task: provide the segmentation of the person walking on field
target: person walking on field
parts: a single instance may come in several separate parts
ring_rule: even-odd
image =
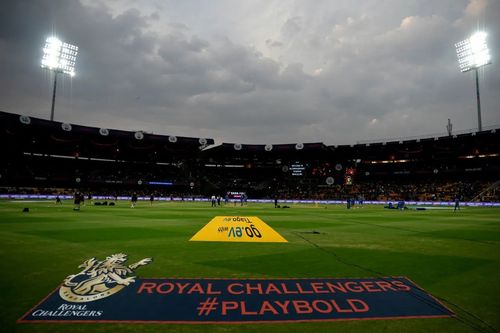
[[[457,195],[455,199],[454,211],[460,210],[460,199],[458,195]]]
[[[136,193],[134,192],[131,197],[131,208],[135,208],[138,198]]]
[[[76,192],[75,191],[74,198],[74,206],[73,210],[76,211],[80,211],[81,201],[81,197],[80,193]]]

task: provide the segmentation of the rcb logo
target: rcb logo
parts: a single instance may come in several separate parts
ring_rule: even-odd
[[[141,266],[149,264],[153,259],[147,258],[143,259],[138,262],[128,266],[124,264],[127,260],[127,255],[122,253],[110,255],[103,261],[97,261],[95,257],[86,261],[78,267],[83,269],[80,273],[68,276],[64,281],[59,291],[61,298],[67,301],[80,303],[93,301],[113,295],[131,283],[135,282],[135,276],[131,276],[135,269]]]

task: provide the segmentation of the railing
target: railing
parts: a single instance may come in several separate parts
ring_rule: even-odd
[[[498,187],[500,187],[500,180],[495,182],[482,191],[470,200],[470,202],[474,202],[475,201],[486,193]]]

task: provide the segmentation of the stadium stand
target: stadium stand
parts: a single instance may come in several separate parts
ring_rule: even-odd
[[[228,191],[244,191],[252,198],[322,199],[407,200],[453,200],[458,194],[463,200],[500,201],[498,177],[500,169],[500,143],[498,130],[492,130],[456,135],[397,141],[331,146],[320,143],[300,143],[273,145],[256,145],[225,143],[216,146],[213,139],[158,135],[139,131],[135,132],[91,127],[55,122],[0,111],[0,138],[5,146],[0,167],[0,191],[4,193],[71,193],[76,189],[83,192],[113,195],[126,195],[132,192],[147,195],[153,192],[166,196],[209,196],[215,193],[222,195]]]

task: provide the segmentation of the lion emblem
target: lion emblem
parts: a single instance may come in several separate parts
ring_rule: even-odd
[[[97,261],[95,257],[87,260],[78,267],[84,269],[77,274],[70,275],[65,279],[59,291],[60,296],[66,301],[75,302],[88,302],[104,298],[116,293],[122,289],[135,281],[135,276],[131,276],[135,269],[141,266],[149,264],[152,260],[151,258],[146,258],[128,266],[124,264],[127,260],[127,254],[119,253],[107,257],[102,261]]]

